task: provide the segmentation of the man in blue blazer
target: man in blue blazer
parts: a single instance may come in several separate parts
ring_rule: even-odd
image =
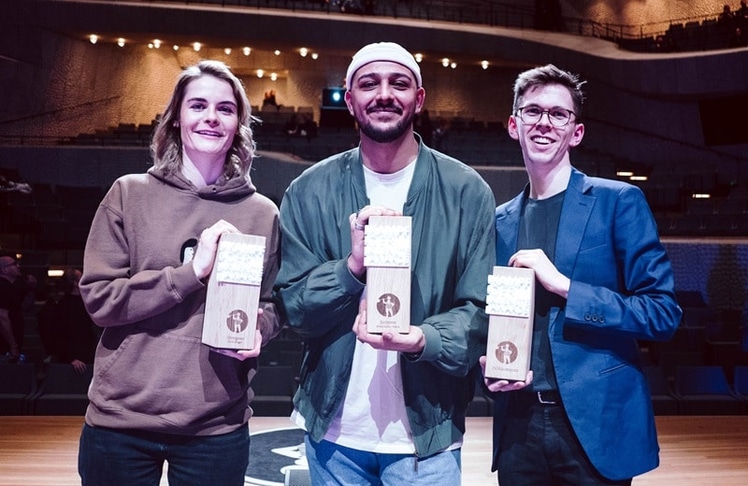
[[[669,340],[675,332],[682,313],[675,300],[672,267],[658,236],[657,226],[641,189],[626,183],[587,176],[570,165],[569,150],[580,144],[585,130],[580,118],[583,98],[579,77],[549,65],[521,73],[515,82],[513,114],[508,121],[508,134],[520,143],[530,183],[521,194],[496,209],[497,265],[533,268],[537,279],[530,373],[524,383],[484,379],[487,387],[496,393],[494,420],[494,469],[502,486],[535,485],[630,485],[633,477],[657,467],[659,450],[651,401],[645,376],[642,371],[637,340]]]

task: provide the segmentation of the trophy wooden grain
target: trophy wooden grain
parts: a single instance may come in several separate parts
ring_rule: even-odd
[[[388,331],[408,334],[410,323],[411,252],[411,216],[371,216],[365,229],[365,246],[364,263],[367,268],[367,317],[368,333],[382,333]]]
[[[252,349],[255,345],[255,335],[262,277],[265,247],[265,237],[232,233],[225,233],[220,237],[214,266],[209,278],[202,335],[202,342],[212,347],[230,349]]]
[[[485,377],[513,381],[524,381],[529,370],[531,357],[534,314],[535,286],[535,277],[533,269],[495,266],[492,274],[488,278],[488,284],[486,312],[489,316],[489,328],[486,354],[487,358]]]

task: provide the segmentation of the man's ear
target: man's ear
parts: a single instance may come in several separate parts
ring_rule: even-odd
[[[575,147],[579,145],[584,137],[585,129],[584,125],[581,123],[575,124],[573,135],[569,143],[570,147]]]
[[[355,114],[352,107],[351,99],[351,95],[349,90],[346,90],[344,94],[344,99],[347,107],[350,114],[355,117]]]
[[[519,136],[518,129],[516,119],[514,115],[510,115],[507,124],[507,131],[510,137],[515,140],[519,140]]]

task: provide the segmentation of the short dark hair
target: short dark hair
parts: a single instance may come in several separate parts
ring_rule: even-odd
[[[571,94],[573,105],[573,110],[578,121],[581,117],[584,98],[582,86],[587,81],[582,81],[579,76],[560,69],[553,64],[549,64],[544,66],[538,67],[522,72],[517,78],[514,84],[514,99],[512,112],[516,114],[522,99],[527,90],[535,86],[542,85],[558,84],[567,88]]]

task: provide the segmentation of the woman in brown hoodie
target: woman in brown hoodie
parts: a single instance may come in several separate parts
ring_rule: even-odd
[[[248,459],[248,421],[251,415],[249,384],[256,371],[260,345],[249,351],[216,350],[201,343],[207,280],[213,266],[218,240],[223,232],[236,232],[267,237],[256,340],[266,342],[279,333],[280,321],[272,295],[272,285],[278,270],[279,244],[278,212],[273,202],[256,191],[249,176],[255,145],[252,137],[250,105],[241,82],[223,63],[205,60],[183,71],[153,137],[152,152],[155,165],[144,174],[125,175],[115,182],[96,211],[86,246],[81,291],[86,307],[95,323],[104,329],[96,354],[90,400],[80,441],[79,470],[83,485],[158,485],[165,460],[168,464],[168,482],[182,485],[243,485]]]

